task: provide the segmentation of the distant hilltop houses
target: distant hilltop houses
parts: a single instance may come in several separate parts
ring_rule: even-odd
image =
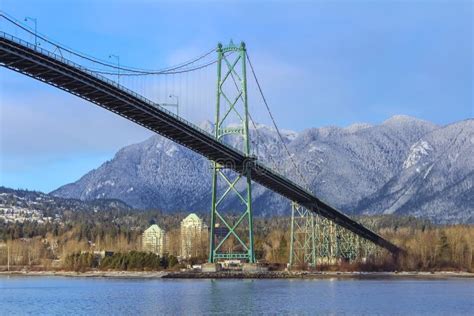
[[[191,213],[181,221],[180,230],[180,257],[183,259],[202,256],[205,248],[205,244],[207,240],[207,225],[204,224],[202,219],[195,214]],[[170,248],[168,235],[166,231],[156,224],[153,224],[142,233],[142,249],[156,254],[162,256],[166,253],[168,253]]]
[[[43,212],[39,210],[17,207],[0,207],[0,220],[3,220],[8,223],[9,222],[13,223],[16,222],[22,223],[29,222],[35,222],[41,224],[48,222],[59,221],[61,216],[57,215],[53,218],[53,217],[44,216]]]
[[[60,217],[57,213],[54,217],[50,216],[45,216],[42,210],[38,209],[43,203],[51,202],[48,199],[42,196],[38,196],[33,199],[29,199],[18,196],[12,193],[0,192],[0,219],[7,223],[12,223],[19,222],[17,223],[35,222],[39,224],[43,224],[48,222],[59,221]]]

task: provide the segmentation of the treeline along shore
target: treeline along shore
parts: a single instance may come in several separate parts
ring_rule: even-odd
[[[98,212],[90,211],[66,211],[62,213],[60,220],[40,222],[34,221],[14,222],[0,221],[0,271],[77,271],[81,272],[94,271],[127,271],[132,272],[179,271],[184,268],[206,262],[208,250],[207,235],[192,257],[180,258],[180,222],[188,213],[164,214],[157,211],[115,210]],[[474,225],[436,225],[421,219],[385,215],[372,217],[361,217],[355,218],[405,250],[404,254],[395,259],[387,253],[371,258],[349,262],[338,262],[332,265],[316,266],[316,271],[365,271],[369,272],[396,271],[411,271],[430,272],[443,271],[474,272]],[[281,271],[285,269],[289,260],[290,244],[290,217],[266,217],[255,219],[254,225],[255,239],[255,249],[257,260],[266,264],[270,271]],[[160,255],[144,251],[142,245],[142,232],[153,223],[157,223],[167,231],[167,252]],[[307,270],[309,267],[301,266],[298,270]],[[203,214],[204,221],[208,223],[208,218]]]

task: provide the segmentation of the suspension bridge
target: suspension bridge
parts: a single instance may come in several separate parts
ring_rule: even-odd
[[[0,40],[0,65],[4,67],[58,88],[104,108],[169,139],[209,159],[212,163],[212,188],[209,262],[213,263],[223,259],[240,259],[252,263],[256,263],[253,235],[252,183],[257,183],[286,198],[291,202],[292,207],[290,264],[303,263],[315,265],[318,257],[327,259],[339,257],[354,258],[364,249],[376,246],[396,255],[401,251],[398,247],[346,215],[315,195],[289,150],[275,121],[244,43],[222,45],[186,62],[174,66],[156,70],[123,66],[119,56],[110,54],[108,60],[98,59],[71,49],[52,40],[14,18],[2,13]],[[251,73],[256,94],[260,96],[278,135],[282,149],[276,157],[259,157],[250,134],[251,124],[255,128],[258,143],[258,130],[249,110],[249,92],[247,73]],[[202,129],[187,118],[204,108],[214,110],[214,124],[212,131]],[[242,210],[235,219],[227,217],[222,201],[232,195],[241,202]],[[281,160],[282,151],[295,167],[290,175],[284,175],[275,162]],[[237,145],[229,145],[228,137],[239,138]],[[224,250],[229,243],[234,245],[231,251]],[[142,80],[153,81],[146,85]]]

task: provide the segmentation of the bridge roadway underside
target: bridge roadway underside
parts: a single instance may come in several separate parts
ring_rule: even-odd
[[[172,140],[202,155],[211,160],[216,161],[241,174],[245,168],[251,168],[251,176],[252,180],[324,217],[395,254],[401,251],[398,247],[383,238],[329,205],[298,185],[255,161],[249,160],[244,154],[233,148],[216,140],[213,136],[188,122],[163,109],[158,105],[107,79],[92,73],[86,69],[67,60],[15,38],[0,31],[0,64],[5,67],[59,88],[113,112]]]

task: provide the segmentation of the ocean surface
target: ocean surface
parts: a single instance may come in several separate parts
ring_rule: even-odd
[[[57,277],[12,277],[0,276],[0,315],[32,314],[63,315],[151,315],[161,314],[172,315],[231,314],[247,315],[252,314],[331,315],[474,315],[474,279],[425,280],[413,279],[344,280],[336,279],[312,280],[196,280],[79,278]]]

